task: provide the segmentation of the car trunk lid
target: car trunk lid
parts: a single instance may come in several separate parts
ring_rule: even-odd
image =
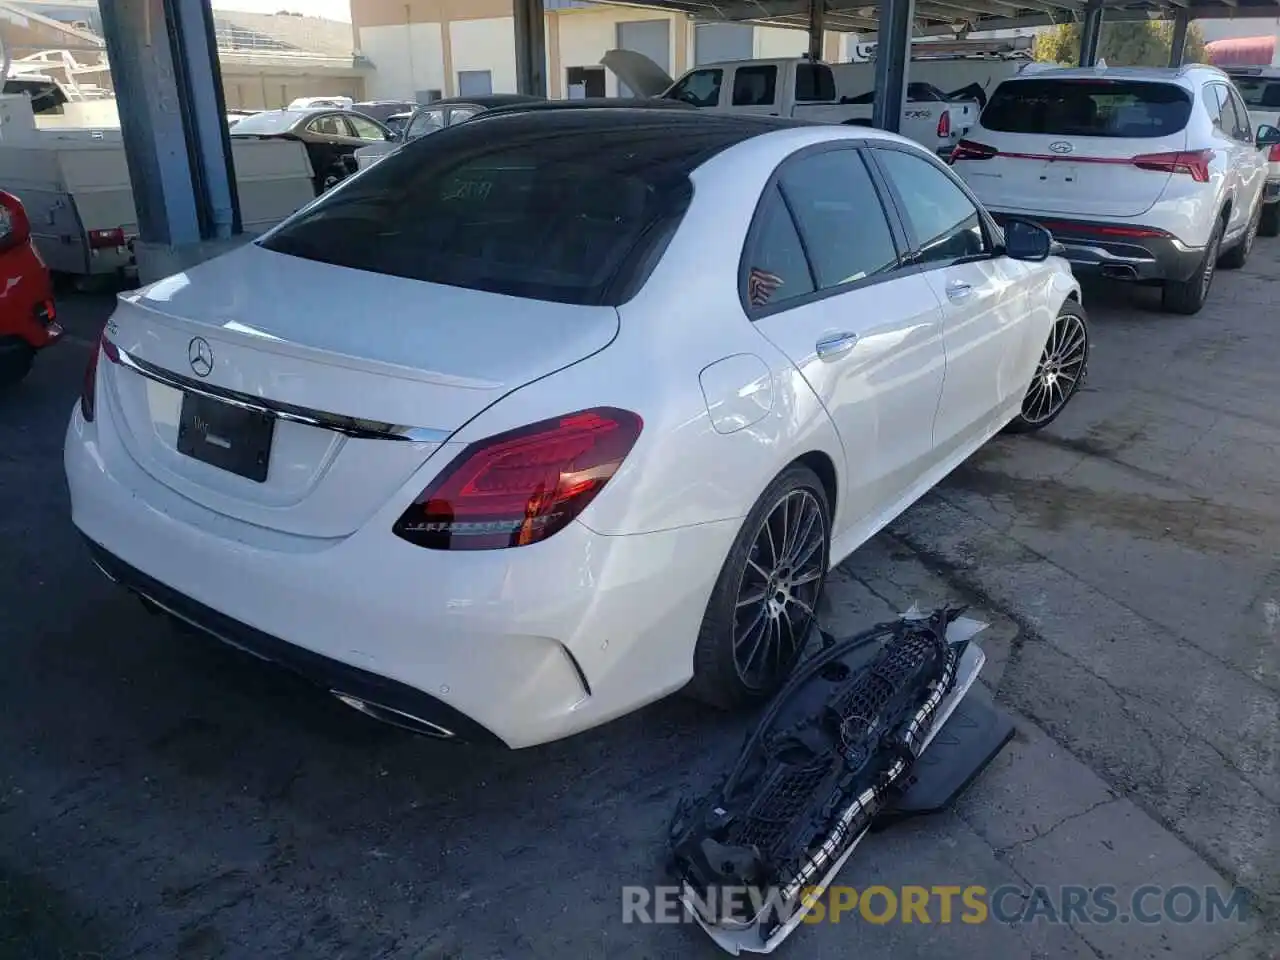
[[[604,349],[617,333],[617,312],[611,307],[566,305],[390,276],[302,259],[251,245],[123,297],[107,328],[120,361],[102,364],[104,384],[129,454],[158,481],[219,513],[279,531],[329,538],[351,534],[399,489],[451,433],[506,393]],[[264,455],[257,478],[252,464],[235,458]],[[259,418],[252,408],[266,408],[271,415]]]

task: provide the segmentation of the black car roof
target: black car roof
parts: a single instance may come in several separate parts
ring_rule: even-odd
[[[414,110],[430,109],[457,105],[474,105],[491,108],[516,104],[524,104],[546,102],[544,98],[529,95],[515,94],[488,94],[473,96],[459,96],[440,99],[425,103],[419,103]]]
[[[607,109],[595,108],[517,111],[495,111],[432,136],[413,140],[399,151],[408,162],[417,150],[431,150],[438,158],[445,149],[461,154],[523,143],[545,142],[551,133],[559,142],[580,137],[590,141],[594,157],[602,158],[612,145],[626,145],[623,151],[629,164],[653,163],[665,169],[687,174],[714,155],[750,138],[779,129],[814,126],[815,122],[756,115],[735,115],[697,110],[669,110],[631,106]]]

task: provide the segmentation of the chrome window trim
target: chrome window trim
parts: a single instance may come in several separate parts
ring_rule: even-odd
[[[357,439],[375,439],[422,443],[444,443],[452,432],[447,430],[373,422],[253,396],[224,388],[213,386],[173,373],[134,356],[113,344],[120,365],[144,377],[175,389],[217,400],[247,411],[272,416],[278,419],[328,430]]]

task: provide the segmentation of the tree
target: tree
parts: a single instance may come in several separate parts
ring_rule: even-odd
[[[1164,66],[1168,64],[1174,26],[1171,21],[1139,21],[1107,23],[1104,18],[1100,39],[1098,58],[1113,66]],[[1078,63],[1081,37],[1081,24],[1073,23],[1051,27],[1036,35],[1035,56],[1038,61],[1072,64]],[[1197,24],[1191,22],[1188,26],[1183,62],[1204,62],[1204,38]]]

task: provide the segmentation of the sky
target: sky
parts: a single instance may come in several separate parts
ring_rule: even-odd
[[[273,13],[283,10],[311,16],[319,16],[341,21],[350,22],[350,0],[213,0],[213,9],[234,10],[257,13]]]

